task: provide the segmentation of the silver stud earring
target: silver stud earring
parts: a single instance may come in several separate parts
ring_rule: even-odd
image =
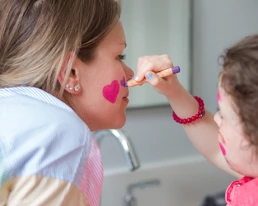
[[[72,88],[69,84],[66,84],[66,88],[70,88],[68,89],[73,90],[73,86]]]
[[[79,84],[76,84],[74,88],[74,89],[77,93],[80,89],[81,88]]]

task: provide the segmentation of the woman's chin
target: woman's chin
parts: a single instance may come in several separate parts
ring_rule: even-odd
[[[110,128],[114,129],[118,129],[122,128],[125,124],[126,122],[126,118],[125,117],[120,119],[116,122],[113,122],[112,126]]]
[[[112,119],[107,122],[105,122],[107,123],[101,126],[103,127],[97,129],[99,130],[114,129],[119,129],[123,127],[125,125],[126,121],[126,117],[124,116],[125,117],[120,117],[119,119],[117,118],[116,120]]]

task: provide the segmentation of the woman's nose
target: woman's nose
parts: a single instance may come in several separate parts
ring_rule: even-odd
[[[126,76],[126,80],[127,80],[131,79],[134,75],[134,73],[132,69],[125,64],[124,65],[124,69]]]

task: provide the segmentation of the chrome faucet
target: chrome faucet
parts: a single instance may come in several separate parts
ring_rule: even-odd
[[[135,197],[134,195],[133,197],[133,190],[138,189],[136,188],[141,188],[143,189],[147,187],[153,186],[157,186],[161,184],[159,179],[150,179],[152,180],[148,180],[135,183],[131,184],[127,187],[127,192],[125,196],[124,197],[125,205],[128,206],[135,206],[137,205],[137,201]]]
[[[94,136],[99,145],[100,145],[104,137],[109,136],[115,137],[116,141],[117,139],[124,153],[126,160],[128,164],[130,172],[131,171],[133,171],[139,168],[140,166],[140,164],[138,160],[135,152],[129,138],[127,137],[121,129],[111,129],[107,130],[102,130],[94,132]]]

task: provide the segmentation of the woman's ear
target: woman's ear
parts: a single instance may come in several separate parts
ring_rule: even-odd
[[[78,94],[80,91],[81,90],[79,74],[79,69],[77,69],[76,65],[77,57],[72,54],[74,53],[70,52],[65,55],[65,56],[65,57],[61,66],[61,68],[58,75],[58,80],[60,84],[60,85],[64,85],[64,90],[71,94]]]

